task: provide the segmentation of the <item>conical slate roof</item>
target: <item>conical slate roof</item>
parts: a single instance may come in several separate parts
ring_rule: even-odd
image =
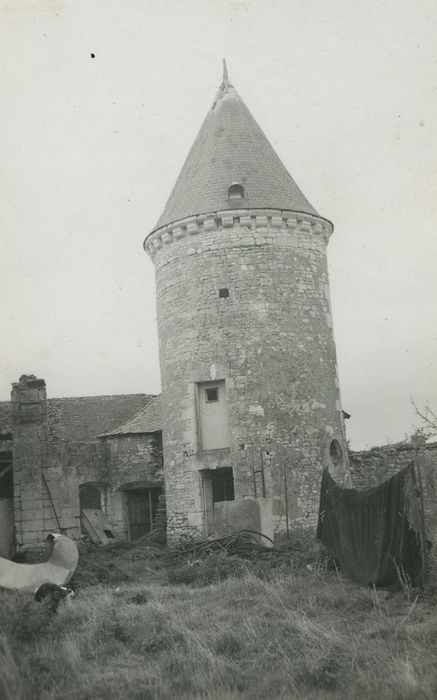
[[[228,79],[225,67],[223,81],[211,108],[190,151],[155,229],[192,215],[238,208],[269,208],[290,210],[318,215],[314,209],[297,186],[257,123]],[[244,198],[238,201],[228,199],[228,189],[234,182],[244,187]]]

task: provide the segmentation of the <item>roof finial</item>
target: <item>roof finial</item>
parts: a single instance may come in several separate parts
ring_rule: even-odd
[[[229,81],[227,67],[225,58],[223,58],[223,85],[226,89],[229,85]]]

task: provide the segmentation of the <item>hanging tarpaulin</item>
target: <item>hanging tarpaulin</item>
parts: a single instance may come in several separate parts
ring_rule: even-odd
[[[369,490],[346,489],[338,486],[327,470],[324,471],[321,488],[320,507],[317,536],[333,555],[348,578],[365,585],[390,586],[407,582],[414,587],[422,584],[423,561],[421,544],[423,537],[418,526],[417,512],[421,510],[420,495],[416,486],[414,466],[411,465],[377,487]]]

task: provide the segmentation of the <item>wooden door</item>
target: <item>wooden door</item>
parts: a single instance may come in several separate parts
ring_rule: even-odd
[[[129,529],[129,538],[133,540],[137,539],[151,530],[152,514],[150,510],[150,502],[149,489],[141,489],[141,490],[128,491],[128,507]]]

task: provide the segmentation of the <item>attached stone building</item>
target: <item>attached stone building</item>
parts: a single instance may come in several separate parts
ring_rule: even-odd
[[[222,84],[193,145],[157,225],[143,245],[155,264],[162,389],[163,442],[168,529],[175,539],[182,534],[201,536],[244,524],[271,534],[287,530],[295,523],[313,527],[317,519],[321,473],[327,466],[341,483],[349,483],[348,458],[337,371],[326,255],[326,246],[334,228],[330,221],[319,215],[299,189],[231,84],[225,70]]]
[[[49,532],[61,530],[74,538],[81,536],[81,511],[86,508],[104,512],[116,536],[133,539],[150,530],[158,498],[163,486],[163,471],[161,441],[160,398],[143,394],[47,399],[45,381],[31,376],[23,376],[18,383],[13,384],[11,402],[0,402],[0,555],[7,556],[15,549],[42,543]]]

